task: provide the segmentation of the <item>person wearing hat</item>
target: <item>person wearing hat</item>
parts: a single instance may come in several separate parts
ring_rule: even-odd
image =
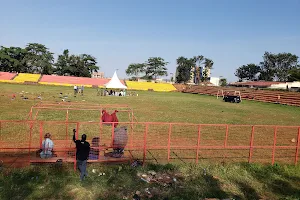
[[[76,140],[75,134],[77,130],[73,129],[73,140],[76,145],[76,152],[77,168],[79,169],[80,173],[80,178],[81,182],[87,175],[86,168],[87,162],[87,158],[88,160],[90,150],[90,146],[89,142],[86,141],[87,136],[84,134],[82,135],[81,140]]]
[[[50,158],[52,157],[52,153],[54,145],[53,141],[51,139],[51,135],[50,133],[46,133],[44,137],[45,139],[42,144],[42,151],[40,153],[40,157],[43,158]]]

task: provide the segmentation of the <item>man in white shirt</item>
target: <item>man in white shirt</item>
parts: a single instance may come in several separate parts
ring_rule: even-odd
[[[40,153],[40,157],[43,158],[50,158],[52,157],[52,153],[54,145],[53,141],[50,139],[51,135],[50,133],[46,133],[44,139],[45,137],[45,139],[42,144],[42,152]]]
[[[74,85],[74,96],[77,94],[78,90],[78,89],[77,85]]]

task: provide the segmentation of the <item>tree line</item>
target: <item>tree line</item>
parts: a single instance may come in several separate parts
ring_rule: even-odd
[[[282,53],[274,54],[270,52],[265,52],[263,56],[263,60],[258,64],[251,63],[246,65],[243,65],[236,69],[235,76],[239,77],[239,81],[256,81],[260,80],[267,81],[278,81],[282,82],[291,81],[300,81],[300,65],[298,65],[298,59],[299,57],[293,54],[289,53]]]
[[[129,65],[125,72],[129,76],[134,76],[133,79],[137,79],[140,74],[144,74],[145,75],[141,78],[148,80],[157,79],[158,76],[166,76],[168,75],[166,66],[168,63],[163,58],[159,57],[150,57],[148,60],[143,63],[133,63]]]
[[[91,55],[87,54],[82,54],[78,55],[70,54],[68,49],[64,50],[63,54],[59,55],[55,63],[54,61],[54,53],[50,52],[48,48],[45,45],[36,43],[28,43],[25,48],[17,47],[8,47],[0,46],[0,71],[9,72],[28,73],[51,74],[64,75],[68,75],[80,77],[91,77],[92,72],[99,70],[97,63],[96,58]]]
[[[212,60],[201,55],[191,58],[187,58],[182,56],[177,59],[176,78],[176,83],[186,83],[190,81],[190,77],[191,73],[195,73],[195,82],[196,84],[202,81],[206,81],[209,75],[208,73],[212,68],[214,63]],[[168,76],[166,65],[169,64],[163,58],[159,57],[151,57],[143,63],[133,63],[129,65],[125,72],[129,76],[133,76],[133,79],[137,79],[139,75],[143,74],[142,79],[150,80],[155,79],[159,76]]]

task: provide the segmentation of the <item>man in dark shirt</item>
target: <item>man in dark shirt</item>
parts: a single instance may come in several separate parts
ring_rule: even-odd
[[[73,139],[73,140],[76,145],[76,154],[77,166],[80,172],[80,180],[82,181],[87,175],[86,169],[87,161],[89,155],[90,149],[90,145],[86,140],[86,134],[83,134],[81,140],[76,140],[75,135],[76,131],[77,130],[73,129],[73,134],[74,132]]]

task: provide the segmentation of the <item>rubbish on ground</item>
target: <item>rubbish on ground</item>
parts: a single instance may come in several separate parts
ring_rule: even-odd
[[[104,176],[106,174],[104,173],[99,173],[98,176]]]
[[[149,190],[149,188],[146,188],[145,191],[148,198],[152,198],[153,196]]]
[[[145,182],[150,183],[156,183],[164,187],[167,187],[175,183],[180,185],[180,181],[178,180],[182,179],[182,175],[178,174],[173,174],[173,175],[166,173],[157,173],[153,171],[148,171],[148,174],[138,173],[137,174],[138,177]]]
[[[92,173],[96,173],[96,169],[92,169]]]
[[[137,160],[135,160],[131,165],[131,167],[136,167],[144,165],[143,164],[141,161]]]
[[[140,179],[148,183],[150,183],[150,181],[147,177],[147,179],[143,178]]]
[[[141,198],[136,194],[134,194],[133,199],[136,200],[140,200]]]
[[[296,139],[294,138],[290,141],[294,143],[296,142]]]
[[[119,166],[118,171],[120,172],[122,170],[122,166]]]
[[[157,175],[156,174],[156,172],[152,170],[147,172],[149,173],[149,174],[153,176]]]

